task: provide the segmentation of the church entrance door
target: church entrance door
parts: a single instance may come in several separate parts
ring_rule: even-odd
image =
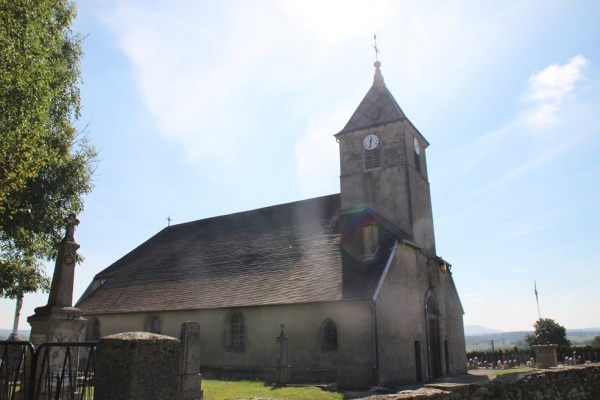
[[[431,292],[429,293],[426,299],[425,306],[426,326],[428,363],[429,376],[431,380],[442,376],[441,342],[440,340],[439,311],[437,304]]]
[[[438,318],[427,318],[427,341],[429,357],[429,369],[431,380],[442,376],[442,369],[441,350],[439,328],[439,322]]]

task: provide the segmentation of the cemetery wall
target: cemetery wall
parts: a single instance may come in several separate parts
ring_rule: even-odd
[[[506,377],[501,377],[487,383],[475,384],[429,384],[423,389],[412,391],[406,391],[393,395],[370,397],[364,400],[390,400],[411,399],[434,400],[502,400],[525,399],[553,399],[560,400],[564,399],[595,400],[600,397],[600,365],[596,364],[588,366],[572,367],[537,371],[521,375],[518,379],[510,379]]]

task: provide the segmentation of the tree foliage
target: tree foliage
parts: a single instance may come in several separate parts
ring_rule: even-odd
[[[80,116],[80,59],[82,55],[80,36],[72,33],[70,26],[75,16],[75,5],[67,0],[0,0],[0,268],[0,296],[16,298],[27,292],[47,288],[49,281],[43,272],[41,261],[55,258],[56,245],[61,238],[64,225],[63,218],[72,212],[79,213],[83,207],[83,196],[92,190],[92,177],[97,158],[96,149],[77,130],[74,124]]]
[[[525,341],[530,345],[538,345],[555,344],[561,346],[571,346],[571,342],[567,339],[566,330],[563,326],[559,324],[552,319],[542,318],[537,321],[534,325],[534,333],[526,336]]]
[[[595,336],[593,340],[592,339],[592,344],[590,345],[600,347],[600,336]]]

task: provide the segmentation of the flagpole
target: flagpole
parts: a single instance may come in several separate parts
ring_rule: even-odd
[[[540,311],[538,295],[536,281],[534,277],[534,292],[535,294],[538,311],[539,320],[541,320],[541,315]]]

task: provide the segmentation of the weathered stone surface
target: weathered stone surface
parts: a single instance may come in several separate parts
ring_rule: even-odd
[[[363,400],[433,399],[452,400],[502,400],[525,399],[546,399],[561,400],[565,399],[592,400],[598,400],[600,391],[600,365],[594,364],[578,367],[558,368],[521,374],[516,377],[512,376],[503,376],[486,383],[444,384],[428,384],[423,388],[416,390],[409,390],[389,395],[380,395],[368,397]]]
[[[549,368],[557,366],[557,353],[558,345],[552,344],[548,345],[536,345],[532,346],[536,353],[537,365],[538,368]]]
[[[155,400],[174,400],[178,398],[180,381],[180,365],[181,347],[180,340],[172,337],[143,332],[127,332],[102,338],[98,343],[97,350],[95,400]]]
[[[79,245],[75,242],[74,235],[75,228],[80,222],[73,213],[66,220],[66,233],[64,239],[58,244],[58,250],[50,292],[47,305],[35,308],[35,313],[27,318],[31,328],[30,339],[32,343],[36,347],[45,342],[79,342],[80,333],[87,321],[81,317],[82,311],[72,305],[75,262]],[[59,357],[54,357],[54,360],[63,360]],[[77,353],[72,357],[77,360]]]
[[[182,323],[181,328],[180,337],[182,349],[181,372],[181,381],[180,396],[181,400],[195,400],[202,399],[200,367],[200,325],[196,322],[189,321]]]

